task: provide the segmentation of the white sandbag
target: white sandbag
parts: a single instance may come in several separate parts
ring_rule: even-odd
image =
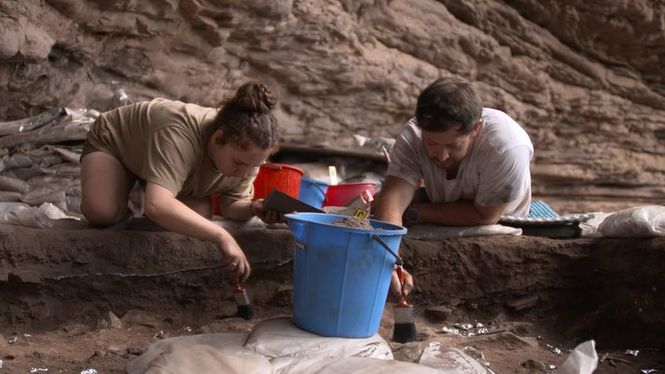
[[[439,342],[431,342],[424,350],[419,360],[419,364],[438,369],[440,373],[455,374],[483,374],[487,373],[486,368],[476,360],[459,349],[453,348],[443,348]]]
[[[0,173],[0,175],[5,176],[16,178],[26,181],[34,177],[45,175],[40,169],[31,167],[19,168],[4,171]]]
[[[28,183],[20,179],[6,176],[0,176],[0,189],[6,191],[13,191],[23,193],[27,192],[29,190],[30,186]]]
[[[561,374],[592,374],[598,366],[598,361],[599,359],[595,349],[595,340],[589,340],[578,345],[569,355],[558,371]]]
[[[80,160],[81,153],[78,147],[70,147],[49,145],[45,145],[41,147],[34,149],[27,149],[21,152],[25,155],[39,156],[43,157],[49,155],[56,155],[63,160],[74,163],[79,164]],[[46,165],[40,165],[43,166],[48,166]]]
[[[272,368],[268,359],[242,347],[248,337],[248,333],[229,333],[225,334],[210,334],[179,337],[167,339],[154,343],[140,356],[127,364],[127,374],[177,374],[224,373],[234,374],[255,373],[271,373]]]
[[[373,374],[377,373],[382,374],[444,374],[453,372],[443,371],[414,363],[392,360],[384,360],[368,358],[350,357],[345,358],[330,358],[319,361],[317,366],[313,366],[310,371],[298,373],[336,374],[340,373],[351,374]],[[288,374],[297,374],[289,372]]]
[[[41,204],[47,202],[60,205],[66,202],[66,195],[64,190],[61,186],[59,190],[57,185],[55,190],[52,186],[43,186],[30,191],[22,195],[21,201],[32,206],[36,206]]]
[[[50,203],[45,203],[36,208],[23,203],[0,203],[0,223],[27,226],[29,227],[44,228],[54,227],[58,221],[63,220],[80,221],[79,217],[67,215],[63,210]]]
[[[17,202],[21,200],[22,195],[20,192],[12,191],[4,191],[0,190],[0,202]]]
[[[642,237],[665,236],[665,206],[659,205],[650,205],[624,209],[607,216],[600,224],[598,230],[604,237]]]
[[[290,317],[280,317],[263,321],[256,325],[247,342],[246,347],[254,352],[273,359],[282,358],[292,359],[311,358],[315,357],[321,359],[328,357],[367,357],[391,360],[393,356],[390,347],[382,337],[378,335],[369,338],[359,339],[351,339],[323,337],[300,329],[293,324]],[[288,366],[288,362],[282,362],[280,367]]]
[[[612,213],[597,212],[593,212],[594,217],[585,222],[579,223],[579,227],[581,230],[581,236],[583,237],[598,238],[604,236],[600,233],[599,228],[600,224]]]
[[[56,108],[32,117],[6,122],[0,122],[0,136],[2,136],[34,130],[49,123],[58,118],[66,115],[66,111],[65,108]]]

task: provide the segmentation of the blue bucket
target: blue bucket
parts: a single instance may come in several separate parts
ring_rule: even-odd
[[[398,252],[402,236],[407,232],[405,228],[380,221],[369,220],[374,229],[352,228],[333,224],[346,216],[318,213],[297,213],[286,215],[288,225],[296,240],[294,264],[294,323],[300,328],[323,336],[351,338],[365,338],[375,335],[378,331],[396,259],[380,242],[384,242],[394,253]]]
[[[321,208],[325,201],[328,185],[327,183],[303,177],[301,178],[300,187],[299,200],[308,204],[316,208]]]

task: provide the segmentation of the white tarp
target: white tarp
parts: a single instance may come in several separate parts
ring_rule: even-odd
[[[441,372],[449,374],[484,374],[488,371],[479,362],[459,349],[453,348],[445,348],[438,342],[431,342],[424,350],[419,360],[419,364],[428,366],[437,369]]]
[[[245,373],[249,374],[258,373],[271,373],[272,367],[269,360],[265,357],[247,350],[243,346],[249,334],[245,333],[224,333],[186,336],[166,339],[152,344],[142,355],[127,364],[127,374],[167,374],[234,373]]]
[[[323,337],[298,329],[291,321],[290,317],[279,317],[259,322],[250,334],[241,333],[196,335],[168,339],[154,343],[140,356],[127,364],[128,374],[172,374],[227,373],[231,374],[260,373],[284,374],[327,373],[355,373],[408,374],[451,373],[478,374],[486,372],[479,363],[459,350],[443,350],[438,347],[435,353],[431,349],[426,363],[431,366],[394,360],[389,346],[385,340],[378,335],[364,339],[352,339]]]

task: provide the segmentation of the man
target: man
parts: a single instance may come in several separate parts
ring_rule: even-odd
[[[467,226],[496,224],[504,214],[526,216],[529,211],[531,192],[529,164],[533,154],[533,147],[527,134],[514,120],[502,111],[482,107],[476,94],[469,83],[458,79],[441,78],[430,84],[418,97],[415,117],[411,119],[398,139],[391,153],[387,177],[373,210],[376,219],[407,226],[417,223],[428,223],[455,226]],[[413,198],[422,184],[428,201],[421,202]],[[391,291],[396,297],[401,295],[398,281],[394,273]],[[409,292],[413,284],[408,273],[403,297]]]

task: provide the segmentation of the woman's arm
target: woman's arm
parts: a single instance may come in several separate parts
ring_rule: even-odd
[[[254,216],[256,216],[266,223],[283,222],[283,215],[276,211],[272,210],[263,210],[263,199],[259,199],[254,201],[242,200],[236,200],[221,208],[221,213],[223,217],[238,220],[246,220],[250,219]]]
[[[258,213],[257,208],[258,201],[242,200],[234,200],[226,205],[221,207],[221,215],[225,218],[236,220],[249,220]]]
[[[224,266],[233,276],[244,281],[248,278],[251,271],[249,263],[244,253],[230,233],[223,228],[200,215],[180,201],[167,189],[154,183],[148,182],[146,186],[145,203],[145,215],[164,228],[181,234],[215,243],[222,253],[223,258],[229,262]]]

